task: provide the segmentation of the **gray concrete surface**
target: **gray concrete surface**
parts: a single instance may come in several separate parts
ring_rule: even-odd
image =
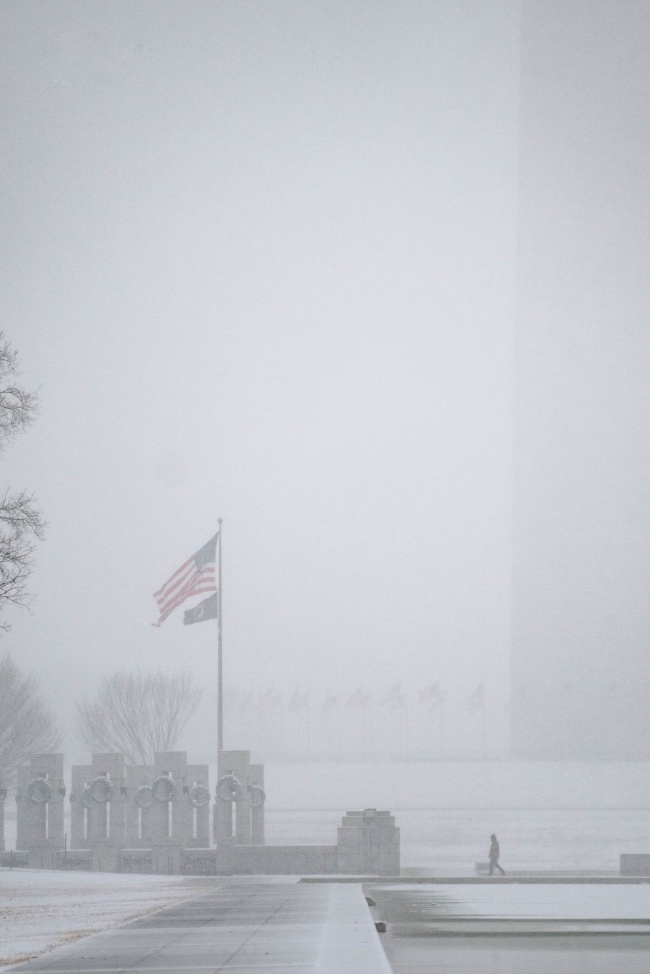
[[[380,935],[394,974],[431,974],[461,971],[470,974],[635,974],[650,970],[650,889],[647,885],[595,884],[495,884],[368,884],[363,889],[376,903],[372,913],[387,922],[387,933]]]
[[[359,885],[300,884],[295,882],[230,880],[215,881],[195,898],[157,912],[119,928],[84,939],[15,968],[21,972],[57,974],[115,974],[135,970],[139,972],[235,972],[272,972],[276,974],[390,974],[390,968]]]
[[[507,936],[460,940],[396,937],[389,932],[386,941],[386,952],[395,974],[454,974],[461,971],[465,974],[646,974],[650,968],[650,937],[610,935],[596,939],[593,935],[557,937],[543,939],[538,936],[526,938],[514,938]]]

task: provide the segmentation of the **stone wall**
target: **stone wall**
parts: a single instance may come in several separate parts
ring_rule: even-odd
[[[246,845],[232,847],[230,851],[231,858],[229,871],[234,875],[324,875],[337,873],[338,850],[336,846],[265,846]],[[225,869],[228,861],[220,857],[220,868]]]

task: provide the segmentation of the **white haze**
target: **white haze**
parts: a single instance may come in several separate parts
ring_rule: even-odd
[[[35,671],[70,730],[65,753],[73,754],[73,701],[94,689],[100,675],[122,667],[190,669],[207,691],[203,711],[184,741],[196,761],[215,755],[216,624],[183,627],[179,610],[157,631],[153,591],[223,523],[225,690],[274,687],[289,697],[297,687],[318,705],[329,689],[348,695],[362,684],[375,700],[398,681],[412,698],[430,683],[440,683],[455,721],[449,747],[477,751],[466,699],[482,680],[486,684],[488,750],[505,752],[509,659],[513,305],[515,261],[518,5],[514,2],[115,2],[5,2],[0,5],[3,253],[2,327],[19,350],[26,386],[40,389],[42,406],[37,426],[6,452],[3,481],[33,489],[51,525],[37,556],[32,613],[12,612],[13,632],[1,642],[22,667]]]

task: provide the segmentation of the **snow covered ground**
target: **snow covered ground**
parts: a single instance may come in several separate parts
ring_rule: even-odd
[[[183,877],[116,875],[101,873],[69,873],[44,870],[18,870],[0,869],[0,968],[5,969],[11,965],[30,959],[61,945],[114,926],[182,900],[198,895],[202,890],[198,885]]]

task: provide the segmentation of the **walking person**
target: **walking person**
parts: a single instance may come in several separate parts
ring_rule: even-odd
[[[502,876],[505,876],[505,870],[499,865],[500,849],[499,843],[495,834],[490,835],[491,843],[489,853],[489,875],[492,876],[495,868],[500,872]]]

